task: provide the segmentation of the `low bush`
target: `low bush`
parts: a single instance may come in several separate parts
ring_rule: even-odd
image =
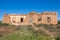
[[[56,40],[60,40],[60,34],[54,39]]]
[[[58,20],[58,24],[60,24],[60,20]]]
[[[58,23],[57,28],[60,28],[60,24],[59,25]]]
[[[4,36],[2,35],[4,34],[0,33],[0,38]]]
[[[39,31],[33,30],[34,31],[30,30],[27,30],[27,29],[28,28],[26,27],[23,28],[23,27],[19,30],[17,30],[17,31],[12,33],[12,34],[4,36],[5,37],[0,38],[0,40],[52,40],[50,37],[40,33]],[[26,28],[26,29],[25,29],[24,28]]]
[[[20,25],[16,27],[16,30],[20,30],[21,26]]]

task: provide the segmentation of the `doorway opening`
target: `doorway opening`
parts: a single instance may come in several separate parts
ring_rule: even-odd
[[[21,19],[21,22],[23,22],[23,18],[19,18]]]

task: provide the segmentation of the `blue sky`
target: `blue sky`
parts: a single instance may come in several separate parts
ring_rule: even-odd
[[[58,12],[58,20],[60,20],[60,0],[0,0],[0,19],[1,21],[4,13],[11,14],[27,14],[32,11],[39,12],[37,13],[41,12],[40,13],[44,11],[49,12]]]

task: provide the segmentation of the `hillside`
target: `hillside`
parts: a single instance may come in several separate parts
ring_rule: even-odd
[[[58,25],[44,25],[40,24],[36,25],[37,24],[27,25],[23,25],[17,26],[6,24],[4,24],[0,23],[0,40],[55,40],[56,36],[60,33],[60,27],[59,29],[60,26]],[[57,26],[57,27],[56,28],[56,26]]]

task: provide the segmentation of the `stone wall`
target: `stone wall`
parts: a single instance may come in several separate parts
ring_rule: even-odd
[[[21,24],[25,25],[26,24],[27,25],[31,23],[42,24],[57,24],[58,20],[57,22],[57,13],[55,12],[44,12],[41,14],[39,14],[35,12],[32,12],[28,14],[18,15],[14,15],[10,14],[12,15],[8,14],[4,14],[2,22],[3,23],[13,24],[18,25],[18,24],[21,25]],[[13,16],[15,20],[15,23],[11,22],[14,20],[12,20]],[[49,23],[47,17],[48,19],[48,16],[50,19]],[[21,18],[23,18],[23,22],[21,22]]]

